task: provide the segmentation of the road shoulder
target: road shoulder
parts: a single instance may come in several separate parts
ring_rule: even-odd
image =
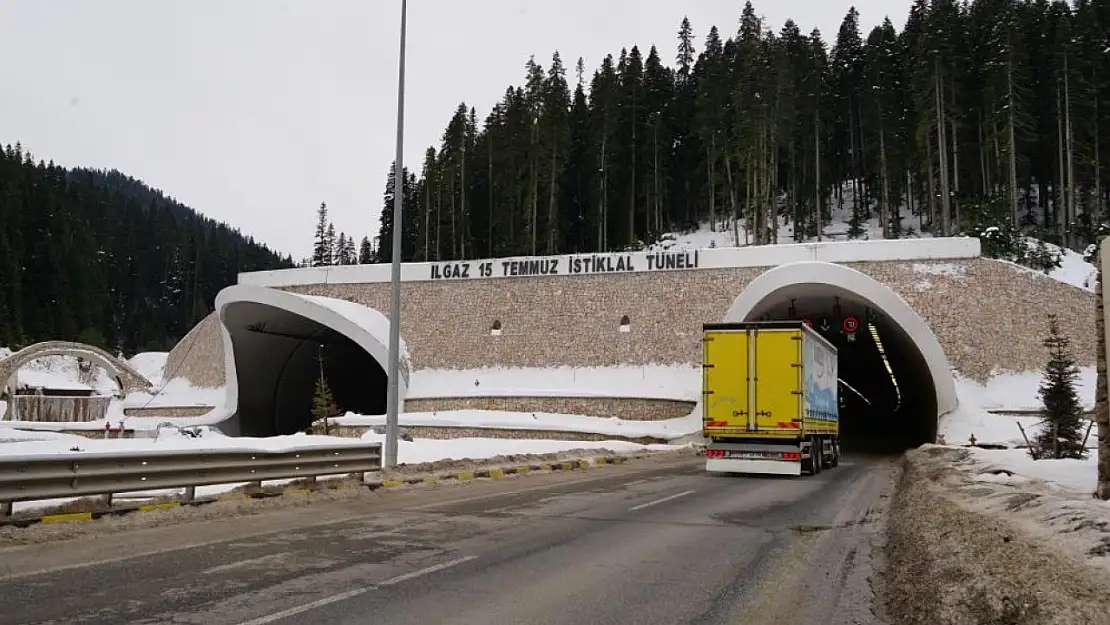
[[[1017,625],[1109,624],[1110,587],[1097,568],[1027,531],[1004,515],[977,510],[974,501],[984,488],[959,467],[961,449],[928,447],[908,452],[890,510],[882,587],[886,611],[898,617],[891,622],[910,625],[978,625],[983,623]]]

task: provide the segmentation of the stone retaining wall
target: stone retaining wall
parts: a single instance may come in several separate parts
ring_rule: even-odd
[[[404,412],[434,412],[454,410],[483,410],[534,413],[546,413],[610,417],[628,420],[651,421],[687,417],[696,407],[696,401],[660,399],[597,397],[453,397],[406,399]]]
[[[155,406],[151,407],[124,407],[124,415],[128,417],[140,417],[149,418],[156,417],[179,418],[200,417],[206,415],[215,408],[212,406],[172,406],[164,407]]]
[[[490,428],[473,428],[418,426],[409,426],[402,423],[401,427],[415,438],[442,440],[465,438],[486,438],[526,440],[595,441],[623,441],[641,444],[666,444],[666,440],[653,437],[630,437],[568,431],[544,430],[521,430]],[[352,438],[359,438],[368,431],[368,426],[347,426],[329,425],[329,435]],[[318,426],[312,431],[316,434],[323,434],[323,428]]]
[[[521,278],[490,280],[407,282],[402,284],[402,333],[410,349],[413,368],[467,369],[485,366],[599,366],[619,364],[691,364],[699,362],[701,323],[721,319],[737,296],[764,268],[732,268],[673,272]],[[1062,329],[1070,336],[1079,364],[1094,364],[1094,294],[1016,265],[987,259],[844,263],[889,286],[928,322],[955,369],[974,380],[985,381],[996,369],[1014,371],[1042,369],[1047,355],[1041,342],[1047,327],[1046,315],[1057,314]],[[223,349],[215,317],[208,317],[175,348],[167,364],[167,375],[175,371],[199,387],[223,385]],[[320,285],[288,287],[289,291],[349,299],[382,311],[389,311],[389,283]],[[623,315],[630,318],[631,332],[617,331]],[[492,336],[490,331],[495,321],[500,321],[501,335]]]

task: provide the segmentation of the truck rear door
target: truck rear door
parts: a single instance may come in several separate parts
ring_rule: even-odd
[[[776,329],[753,329],[754,337],[753,341],[755,369],[754,399],[755,421],[758,431],[767,435],[795,436],[801,431],[803,416],[803,337],[800,329]]]
[[[748,392],[749,378],[748,365],[749,352],[748,332],[743,329],[706,331],[703,336],[703,389],[704,427],[707,435],[723,435],[740,433],[748,430],[749,420],[749,396]]]

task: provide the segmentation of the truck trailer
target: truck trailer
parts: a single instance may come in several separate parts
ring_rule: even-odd
[[[707,440],[705,469],[709,472],[724,472],[789,475],[818,474],[825,468],[837,466],[840,458],[837,348],[802,321],[770,321],[766,322],[716,323],[703,325],[703,435]]]

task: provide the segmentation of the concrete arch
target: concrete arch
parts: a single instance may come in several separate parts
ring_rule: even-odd
[[[150,389],[152,385],[146,378],[129,365],[99,347],[87,344],[63,341],[46,341],[31,345],[16,352],[0,361],[0,380],[3,380],[5,389],[10,389],[16,372],[24,365],[39,358],[51,356],[70,356],[83,358],[105,369],[118,383],[122,394]]]
[[[804,261],[778,266],[762,274],[747,286],[735,300],[726,314],[725,321],[745,321],[757,318],[761,304],[788,290],[820,285],[856,295],[880,311],[903,331],[918,349],[928,368],[936,394],[938,418],[955,410],[958,404],[955,382],[950,364],[940,344],[926,322],[893,290],[863,273],[843,265],[824,262]]]
[[[357,303],[334,298],[305,295],[251,285],[232,285],[218,293],[215,303],[224,349],[226,380],[224,407],[233,417],[225,430],[235,434],[258,435],[264,429],[257,421],[267,410],[271,411],[275,433],[290,431],[292,422],[280,414],[288,401],[303,405],[304,374],[296,374],[296,369],[306,370],[305,361],[316,362],[316,346],[328,341],[356,346],[380,368],[382,377],[388,369],[389,319],[380,312]],[[399,401],[407,396],[411,366],[408,350],[402,338],[399,387]],[[290,392],[285,387],[298,385],[300,390]],[[357,366],[365,369],[365,361]]]

